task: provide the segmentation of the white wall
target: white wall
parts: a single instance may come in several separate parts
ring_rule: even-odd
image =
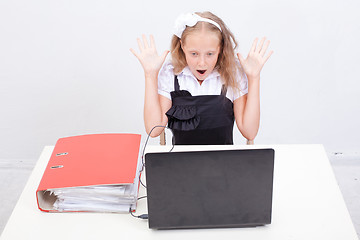
[[[136,0],[132,1],[106,0],[99,1],[79,0],[50,1],[44,0],[1,0],[0,8],[0,158],[37,158],[44,145],[54,145],[58,138],[77,134],[111,132],[133,132],[145,135],[142,116],[144,85],[142,69],[134,56],[129,51],[130,47],[137,47],[136,38],[142,34],[154,33],[159,53],[169,48],[173,22],[181,12],[210,10],[222,18],[238,38],[240,52],[246,55],[255,36],[266,36],[272,41],[271,47],[275,52],[262,71],[261,100],[262,114],[260,131],[256,140],[258,144],[289,143],[323,143],[328,151],[358,152],[360,144],[359,124],[360,120],[360,79],[358,72],[360,65],[360,16],[358,12],[360,2],[355,0],[289,1],[285,0],[219,1],[211,0],[189,1],[154,1]],[[237,145],[245,142],[237,131],[234,138]],[[158,140],[152,140],[151,144],[158,144]]]

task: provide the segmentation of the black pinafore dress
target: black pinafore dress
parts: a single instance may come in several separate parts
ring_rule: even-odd
[[[220,95],[208,95],[192,96],[191,93],[186,90],[181,90],[178,81],[177,76],[174,77],[174,91],[170,93],[172,100],[172,106],[166,113],[168,120],[168,127],[172,130],[174,137],[174,144],[179,145],[218,145],[233,144],[233,133],[234,119],[233,102],[226,97],[227,88],[223,85]]]

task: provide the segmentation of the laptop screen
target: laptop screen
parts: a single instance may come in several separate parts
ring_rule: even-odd
[[[233,150],[155,153],[149,153],[145,155],[145,162],[149,223],[149,227],[157,229],[188,228],[239,227],[256,226],[271,223],[273,180],[274,158],[274,149],[252,149],[250,150]]]

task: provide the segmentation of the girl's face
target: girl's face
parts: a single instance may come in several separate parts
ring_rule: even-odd
[[[182,48],[185,54],[186,61],[190,70],[196,78],[200,81],[206,79],[209,75],[215,68],[220,50],[220,41],[216,33],[202,30],[193,32],[186,36],[186,41],[182,42]]]

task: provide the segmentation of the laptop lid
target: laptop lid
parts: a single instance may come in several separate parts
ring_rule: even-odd
[[[208,151],[149,153],[145,155],[145,162],[149,224],[149,228],[162,229],[193,228],[244,227],[271,224],[274,157],[274,149],[252,149],[250,150],[230,150]]]

